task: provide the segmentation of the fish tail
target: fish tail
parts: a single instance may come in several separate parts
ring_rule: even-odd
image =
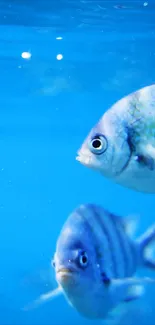
[[[153,259],[153,249],[152,244],[155,244],[155,224],[154,224],[142,235],[137,239],[138,246],[140,255],[140,264],[144,267],[154,270],[155,270],[155,256]]]

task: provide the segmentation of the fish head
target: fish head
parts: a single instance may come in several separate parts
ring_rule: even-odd
[[[66,294],[71,295],[80,295],[88,290],[93,285],[94,285],[98,278],[97,272],[98,272],[94,246],[85,228],[81,226],[81,223],[76,220],[76,213],[73,219],[75,218],[75,223],[71,225],[67,223],[67,224],[62,231],[59,238],[58,238],[55,255],[52,263],[55,269],[56,277],[57,282],[60,284]]]
[[[123,122],[113,114],[111,109],[104,114],[100,120],[90,132],[87,136],[78,152],[76,159],[78,161],[82,164],[89,168],[96,170],[104,175],[104,176],[112,178],[116,177],[123,172],[127,168],[131,158],[132,152],[131,148],[128,141],[128,134],[127,129]]]
[[[70,304],[80,313],[88,318],[100,318],[101,316],[105,316],[110,305],[109,300],[109,274],[107,270],[103,271],[104,267],[105,256],[103,256],[101,238],[98,242],[98,228],[93,220],[94,212],[96,216],[96,209],[95,212],[92,204],[83,204],[72,212],[62,229],[57,241],[55,255],[52,263],[55,269],[56,279],[60,287],[62,288],[64,295]],[[100,230],[99,232],[101,237]]]

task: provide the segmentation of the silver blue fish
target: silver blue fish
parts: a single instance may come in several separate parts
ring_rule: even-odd
[[[108,318],[109,313],[119,305],[137,299],[142,295],[145,283],[155,283],[155,279],[151,278],[142,278],[134,277],[137,270],[141,268],[147,268],[155,271],[155,260],[151,259],[150,254],[147,256],[147,249],[151,243],[155,240],[155,224],[145,233],[136,240],[133,239],[128,235],[130,220],[114,215],[103,208],[94,204],[86,204],[80,206],[71,213],[64,225],[58,239],[56,246],[56,250],[52,264],[55,269],[56,279],[58,283],[58,288],[41,296],[27,308],[32,308],[55,297],[62,292],[70,304],[83,316],[90,319],[103,319]]]
[[[118,101],[109,109],[105,112],[99,121],[91,130],[78,151],[77,160],[82,164],[101,173],[103,175],[121,185],[137,191],[148,193],[155,193],[155,85],[151,85],[132,93]]]

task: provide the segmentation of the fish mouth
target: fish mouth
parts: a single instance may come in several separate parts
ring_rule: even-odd
[[[74,277],[73,274],[73,270],[72,270],[68,268],[63,268],[59,269],[56,273],[56,275],[58,282],[60,282],[63,286],[70,285],[73,281]]]
[[[58,269],[58,271],[56,273],[56,278],[58,282],[59,283],[60,283],[62,287],[66,289],[67,288],[68,288],[72,287],[75,283],[75,281],[77,274],[73,274],[75,273],[73,269],[67,268],[60,268],[62,269]]]
[[[90,156],[78,154],[75,159],[84,165],[87,165],[85,166],[90,165],[91,161],[91,157]]]
[[[93,167],[92,161],[92,157],[91,155],[87,153],[88,154],[79,151],[78,153],[77,151],[77,155],[75,159],[83,165],[89,167],[93,168],[91,167]]]
[[[68,268],[62,268],[58,270],[57,273],[57,274],[64,275],[68,275],[73,273],[73,270]]]

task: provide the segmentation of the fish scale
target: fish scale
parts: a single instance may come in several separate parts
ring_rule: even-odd
[[[150,140],[150,137],[155,137],[155,106],[153,106],[153,111],[154,112],[148,111],[147,118],[146,120],[146,116],[142,113],[143,108],[141,104],[137,104],[132,103],[131,107],[135,105],[135,107],[131,110],[130,108],[129,113],[131,115],[132,119],[129,125],[133,126],[134,123],[135,127],[135,142],[138,136],[138,141],[140,141],[142,135],[145,140]]]

